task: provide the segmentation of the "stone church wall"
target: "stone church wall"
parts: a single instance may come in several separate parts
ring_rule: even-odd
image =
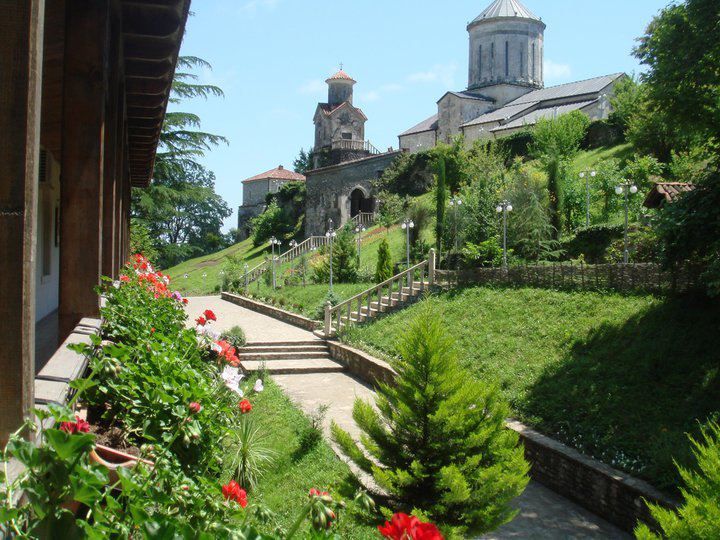
[[[345,224],[350,218],[350,199],[352,192],[356,189],[360,189],[366,198],[373,195],[373,188],[372,184],[393,161],[402,153],[397,151],[377,155],[359,160],[313,170],[306,173],[307,178],[306,183],[307,192],[305,232],[306,236],[324,235],[328,225],[328,219],[332,219],[336,228]]]
[[[401,136],[399,138],[400,149],[414,153],[434,148],[436,144],[436,131],[432,130],[433,131],[427,131]]]

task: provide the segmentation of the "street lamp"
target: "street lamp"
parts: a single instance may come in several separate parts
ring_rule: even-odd
[[[512,204],[508,201],[504,200],[496,206],[496,211],[498,214],[503,213],[503,266],[506,271],[508,267],[507,258],[507,214],[513,210]]]
[[[337,234],[333,227],[333,222],[331,218],[329,221],[329,228],[325,235],[329,242],[330,251],[329,270],[329,284],[330,292],[334,291],[333,290],[333,249],[334,239],[337,235]]]
[[[272,269],[272,286],[274,290],[276,288],[276,284],[275,251],[275,245],[279,246],[281,243],[276,237],[272,236],[270,240],[272,255],[271,263]]]
[[[580,179],[585,179],[586,187],[586,227],[589,227],[590,223],[590,178],[594,178],[597,174],[597,172],[593,170],[591,171],[584,171],[579,173]]]
[[[407,218],[402,222],[402,229],[406,231],[406,261],[407,269],[411,268],[410,267],[410,232],[415,226],[413,221]],[[412,276],[408,275],[408,279],[409,285]]]
[[[624,264],[628,264],[629,260],[628,241],[628,225],[629,203],[629,194],[636,194],[638,190],[637,186],[626,180],[622,184],[618,185],[615,190],[617,195],[624,195],[625,224],[624,233],[624,245],[623,260]]]
[[[244,284],[245,292],[246,296],[248,294],[249,282],[249,276],[248,274],[249,270],[249,266],[246,262],[244,265]]]
[[[363,225],[359,225],[353,230],[357,235],[357,252],[358,268],[360,265],[361,249],[361,245],[362,233],[366,231],[366,227]]]

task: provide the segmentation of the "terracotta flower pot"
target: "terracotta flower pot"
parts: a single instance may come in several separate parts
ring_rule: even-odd
[[[90,457],[91,461],[107,468],[109,472],[109,483],[114,484],[118,482],[119,478],[117,472],[118,468],[134,468],[140,461],[150,467],[154,467],[154,462],[142,459],[116,450],[102,445],[96,445],[94,449],[90,452]]]

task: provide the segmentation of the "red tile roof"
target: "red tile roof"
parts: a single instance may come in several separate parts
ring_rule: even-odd
[[[357,82],[345,72],[342,69],[330,77],[328,78],[326,82],[328,82],[332,80],[346,80],[354,82]]]
[[[257,175],[244,180],[243,183],[261,180],[274,179],[293,181],[306,181],[305,175],[286,169],[281,165],[276,168]]]
[[[659,208],[666,203],[672,203],[680,197],[684,193],[694,190],[695,186],[691,183],[675,182],[656,182],[653,188],[646,198],[644,205],[648,208]]]

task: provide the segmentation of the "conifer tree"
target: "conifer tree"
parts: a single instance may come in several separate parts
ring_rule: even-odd
[[[491,530],[513,518],[516,512],[507,504],[523,491],[528,481],[528,467],[516,434],[504,426],[509,411],[495,387],[483,381],[475,381],[461,368],[453,350],[453,344],[443,330],[441,320],[427,301],[398,343],[399,358],[391,363],[397,374],[394,385],[380,384],[374,407],[370,403],[359,399],[354,403],[353,418],[362,431],[361,446],[336,424],[332,426],[333,437],[345,454],[362,469],[372,475],[378,485],[411,509],[417,508],[438,520],[467,529],[474,534]]]
[[[375,280],[377,283],[381,283],[391,278],[393,274],[392,262],[389,243],[388,243],[386,238],[383,238],[378,248],[378,258],[376,267]]]
[[[332,258],[333,276],[335,282],[342,283],[353,283],[357,282],[358,276],[358,267],[357,252],[355,242],[351,228],[347,226],[339,230],[333,242],[333,254]],[[322,261],[315,269],[315,280],[319,282],[327,282],[329,275],[330,258],[329,255],[329,247]]]

